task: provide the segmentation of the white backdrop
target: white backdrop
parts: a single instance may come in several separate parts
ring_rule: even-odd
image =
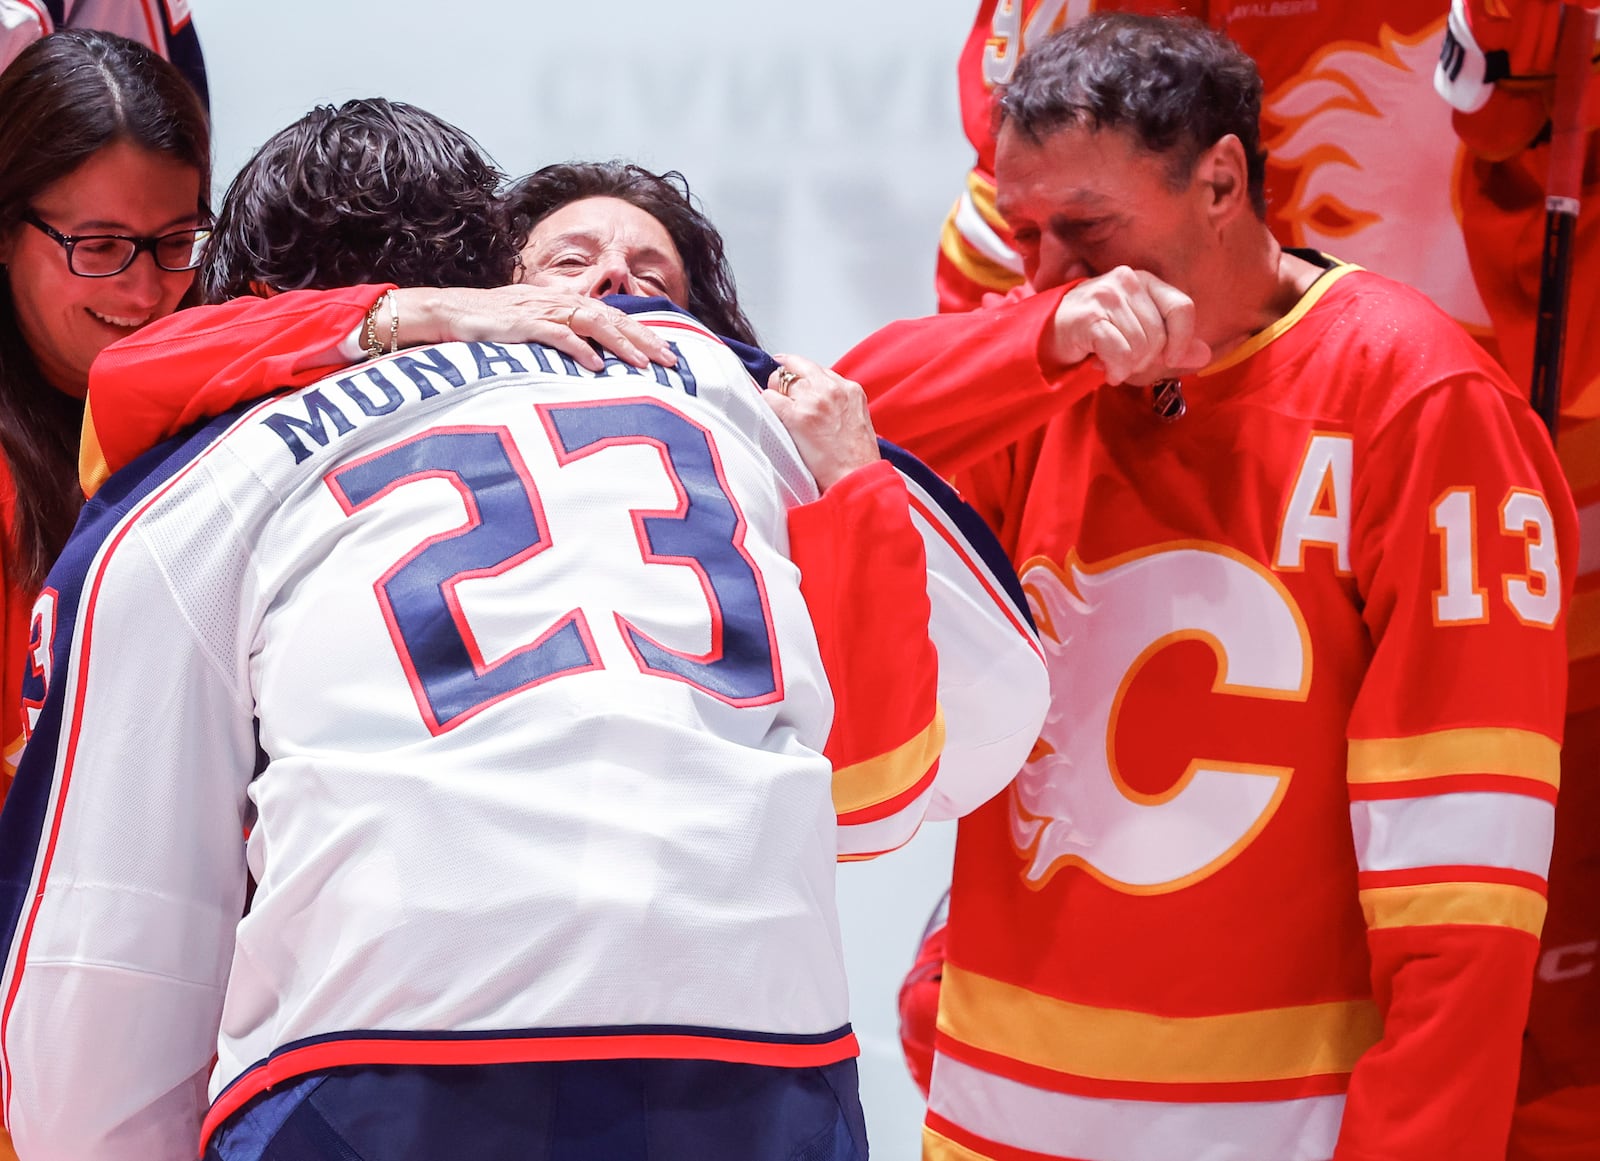
[[[735,0],[615,0],[568,5],[542,0],[390,0],[358,4],[343,0],[191,0],[209,68],[216,137],[217,195],[259,142],[316,104],[375,94],[415,103],[463,127],[513,176],[557,160],[622,157],[655,169],[680,168],[727,239],[744,304],[768,348],[832,360],[869,331],[893,319],[930,312],[936,233],[971,157],[959,131],[954,64],[975,8],[974,0],[814,0],[793,6]],[[926,917],[948,878],[951,828],[928,827],[909,848],[874,863],[843,868],[839,890],[855,1025],[862,1044],[863,1095],[875,1161],[908,1161],[917,1156],[921,1101],[900,1063],[894,995]]]

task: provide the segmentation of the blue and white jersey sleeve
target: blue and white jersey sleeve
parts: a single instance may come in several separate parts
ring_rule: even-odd
[[[1038,638],[1019,580],[994,535],[960,495],[917,458],[885,440],[879,448],[906,482],[916,527],[923,536],[931,606],[929,632],[939,656],[938,695],[945,726],[944,748],[925,816],[930,820],[951,820],[970,813],[1004,788],[1021,767],[1038,738],[1049,703],[1049,680]]]
[[[256,753],[236,631],[243,554],[226,509],[216,510],[178,558],[167,554],[160,520],[140,521],[136,514],[159,514],[175,482],[204,473],[212,429],[150,458],[92,503],[36,607],[34,713],[32,734],[0,824],[0,916],[5,938],[0,1051],[7,1122],[21,1156],[40,1161],[139,1161],[192,1156],[204,1108],[222,999],[246,888],[244,831],[250,819],[246,792]]]

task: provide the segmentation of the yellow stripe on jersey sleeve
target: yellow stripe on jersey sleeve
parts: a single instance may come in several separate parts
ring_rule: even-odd
[[[935,716],[928,726],[906,742],[885,754],[837,769],[833,775],[832,792],[836,813],[842,816],[888,801],[912,787],[924,776],[943,750],[945,730],[942,707],[936,707]]]
[[[975,284],[998,293],[1003,293],[1022,282],[1020,276],[975,250],[960,230],[956,222],[959,201],[947,218],[941,231],[940,242],[941,252],[962,275]]]
[[[1509,884],[1482,883],[1434,883],[1366,889],[1358,892],[1369,929],[1453,925],[1493,926],[1520,930],[1537,937],[1541,932],[1547,905],[1545,898],[1532,888]]]
[[[998,210],[996,202],[997,191],[995,185],[981,176],[975,171],[969,171],[966,184],[971,202],[981,217],[998,233],[1004,233],[1009,227]]]
[[[79,456],[79,472],[80,484],[85,496],[92,498],[111,473],[99,440],[93,417],[91,400],[85,405],[85,417],[82,429]]]
[[[1462,728],[1402,738],[1350,740],[1348,755],[1348,778],[1351,783],[1390,783],[1469,774],[1514,776],[1557,787],[1560,781],[1560,744],[1540,733],[1508,728]]]
[[[25,733],[19,733],[0,755],[0,779],[9,779],[14,777],[23,750],[27,739]],[[3,800],[3,784],[0,784],[0,800]],[[0,1161],[5,1161],[4,1157],[0,1155]]]
[[[942,982],[938,1023],[940,1030],[969,1046],[1040,1067],[1085,1078],[1142,1083],[1249,1083],[1347,1073],[1382,1034],[1382,1018],[1372,1001],[1343,1001],[1198,1017],[1170,1017],[1126,1010],[1097,1008],[1048,997],[946,964]]]

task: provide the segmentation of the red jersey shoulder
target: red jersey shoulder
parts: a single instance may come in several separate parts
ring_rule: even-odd
[[[1517,407],[1521,395],[1500,366],[1461,327],[1424,294],[1404,284],[1370,271],[1352,268],[1326,289],[1306,321],[1317,318],[1316,355],[1336,391],[1348,392],[1352,422],[1376,432],[1422,394],[1453,381],[1487,382],[1506,397],[1507,406]]]

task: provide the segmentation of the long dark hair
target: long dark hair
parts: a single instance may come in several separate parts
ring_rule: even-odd
[[[210,303],[269,290],[325,289],[384,280],[404,287],[499,286],[512,280],[521,238],[510,233],[496,192],[503,178],[468,134],[422,109],[377,97],[316,108],[269,139],[235,177],[223,200],[200,274],[205,297]]]
[[[72,173],[99,150],[125,141],[192,166],[199,171],[203,199],[210,181],[210,142],[206,115],[195,93],[176,68],[137,42],[94,30],[69,30],[47,36],[21,52],[0,77],[0,237],[16,231],[32,200],[46,187]],[[48,384],[19,329],[8,275],[0,265],[0,444],[15,492],[6,574],[9,582],[36,592],[69,534],[82,502],[76,472],[84,403]]]
[[[698,207],[682,174],[674,170],[659,175],[636,165],[614,161],[601,163],[569,163],[547,166],[515,182],[504,195],[514,230],[525,238],[542,219],[566,205],[595,196],[620,199],[651,215],[666,229],[685,264],[690,301],[680,304],[716,333],[758,347],[755,331],[739,305],[736,285],[720,233]]]

